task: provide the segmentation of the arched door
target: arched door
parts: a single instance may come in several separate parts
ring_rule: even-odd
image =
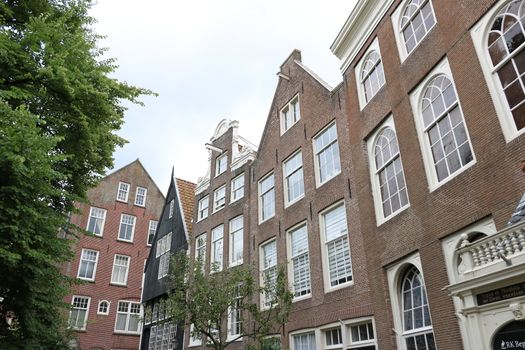
[[[521,349],[525,349],[525,321],[513,321],[508,324],[499,330],[494,337],[492,349],[495,350],[506,350]]]

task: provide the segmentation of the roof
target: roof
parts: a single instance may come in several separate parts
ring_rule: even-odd
[[[192,230],[192,221],[194,210],[194,199],[196,184],[182,179],[177,178],[175,179],[179,195],[179,199],[186,228],[188,234],[191,234]]]

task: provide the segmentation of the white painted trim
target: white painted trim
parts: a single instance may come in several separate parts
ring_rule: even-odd
[[[309,334],[313,333],[315,337],[316,349],[321,349],[320,332],[319,328],[305,328],[307,329],[303,329],[295,331],[289,333],[289,346],[291,350],[297,350],[294,346],[294,336],[299,336],[305,334]]]
[[[278,251],[278,247],[276,237],[274,236],[259,244],[258,251],[259,249],[259,286],[264,288],[264,258],[263,247],[268,245],[275,242],[276,248],[276,269],[278,266],[278,255],[279,257]],[[259,298],[260,306],[261,310],[266,310],[270,308],[265,305],[266,299],[263,292],[259,293]]]
[[[77,278],[82,280],[94,282],[95,281],[96,273],[98,265],[98,261],[100,256],[100,252],[98,250],[86,248],[82,248],[80,256],[78,268],[77,273]],[[87,251],[96,252],[96,258],[94,264],[93,270],[93,274],[92,278],[90,278],[80,277],[79,275],[82,263],[82,258],[84,251]]]
[[[97,314],[100,315],[109,315],[110,310],[110,306],[111,302],[107,300],[99,300],[99,302],[97,308]],[[100,312],[100,306],[103,302],[107,303],[107,308],[106,312]]]
[[[291,290],[293,294],[295,294],[294,285],[294,271],[293,264],[292,247],[291,234],[297,230],[303,227],[306,229],[307,242],[308,246],[309,276],[310,284],[310,291],[308,294],[302,295],[298,297],[293,296],[292,302],[295,302],[311,298],[312,294],[312,280],[311,257],[310,250],[311,245],[309,239],[307,220],[301,222],[286,230],[286,243],[287,265],[288,283]]]
[[[286,208],[297,202],[301,199],[304,198],[306,189],[304,183],[304,171],[303,162],[302,149],[300,148],[289,156],[284,160],[282,162],[283,181],[283,185],[284,207]],[[298,171],[302,171],[303,192],[302,194],[290,201],[288,197],[288,177],[286,174],[286,168],[285,164],[300,153],[301,166],[294,170],[294,172]]]
[[[375,159],[374,147],[377,141],[377,138],[381,132],[387,128],[392,129],[395,133],[397,139],[397,132],[395,128],[394,120],[391,114],[376,130],[367,140],[367,144],[370,178],[372,186],[372,193],[374,201],[374,206],[377,226],[381,225],[405,210],[410,206],[410,199],[408,195],[408,188],[406,183],[406,179],[404,175],[404,168],[401,155],[399,153],[399,158],[401,161],[401,165],[403,169],[403,176],[407,190],[407,197],[408,201],[406,205],[386,217],[384,216],[382,204],[382,199],[376,166]],[[399,146],[399,138],[398,140],[398,148]]]
[[[196,222],[199,222],[205,219],[209,216],[210,212],[209,201],[209,194],[204,197],[200,199],[197,203],[197,218]],[[201,201],[203,203],[207,201],[208,203],[207,210],[207,214],[204,216],[200,217],[200,205]]]
[[[233,178],[230,183],[230,204],[235,202],[243,198],[245,194],[246,185],[245,187],[246,181],[245,174],[244,172],[239,175]],[[235,180],[240,179],[238,178],[242,178],[244,179],[243,186],[243,195],[237,198],[234,198],[234,190],[233,185]]]
[[[229,246],[228,253],[228,267],[232,267],[236,266],[241,265],[243,264],[244,256],[244,236],[245,230],[244,232],[245,227],[244,222],[244,215],[242,214],[233,218],[228,221],[228,248]],[[242,221],[242,235],[240,235],[242,239],[242,250],[243,254],[240,260],[234,261],[232,261],[232,255],[233,251],[232,248],[232,244],[234,241],[232,237],[234,232],[231,225],[233,221],[239,219],[239,217]]]
[[[145,207],[146,205],[147,195],[148,189],[145,187],[137,186],[136,189],[135,197],[134,201],[134,205],[140,206],[141,207]],[[143,189],[144,191],[144,203],[142,204],[137,203],[137,196],[139,189]]]
[[[272,170],[265,174],[258,182],[258,193],[257,191],[258,199],[258,223],[260,224],[274,217],[275,217],[276,194],[275,187],[275,176],[273,168]],[[270,216],[263,219],[262,216],[262,201],[261,184],[262,182],[272,175],[273,175],[273,182],[274,202],[273,204],[274,208],[273,212],[274,211],[273,215]]]
[[[72,307],[72,308],[69,313],[68,324],[68,328],[70,328],[76,330],[85,331],[87,327],[87,323],[89,316],[89,311],[91,302],[91,298],[90,296],[78,295],[72,295],[71,303]],[[74,301],[75,297],[82,298],[87,298],[88,300],[86,310],[85,308],[86,312],[85,318],[83,323],[83,327],[80,328],[70,327],[69,324],[74,303]]]
[[[133,243],[135,229],[136,227],[136,216],[130,214],[122,213],[121,214],[121,219],[119,223],[119,228],[117,236],[117,240],[120,241],[124,242]],[[133,217],[133,222],[131,236],[129,240],[121,238],[120,237],[120,231],[123,218],[124,214],[125,215],[132,217]]]
[[[90,206],[90,211],[86,225],[86,231],[91,232],[94,236],[101,237],[103,236],[103,232],[104,230],[107,213],[107,209],[96,207]],[[90,231],[88,231],[91,217],[92,215],[93,209],[97,209],[105,211],[104,212],[104,216],[102,219],[102,223],[101,230],[100,234],[96,234]]]
[[[505,140],[508,143],[519,136],[525,133],[525,128],[518,131],[515,124],[500,82],[498,78],[497,74],[492,65],[486,44],[488,40],[488,35],[493,21],[501,9],[511,1],[508,0],[500,0],[490,9],[486,13],[472,28],[470,32],[475,49],[488,87]]]
[[[129,198],[129,194],[131,186],[129,183],[124,182],[120,181],[117,188],[117,194],[116,199],[117,201],[127,203]],[[127,185],[127,188],[125,200],[122,200],[117,197],[119,197],[120,185],[122,184]]]
[[[337,132],[337,124],[335,119],[331,121],[312,137],[312,146],[314,161],[314,171],[315,175],[316,189],[317,189],[334,178],[341,174],[342,169],[340,155],[339,140],[339,136]],[[315,143],[316,139],[323,133],[333,125],[335,126],[337,139],[335,142],[337,142],[338,151],[339,155],[339,172],[334,173],[331,177],[327,178],[322,182],[320,182],[320,167],[317,155],[319,152],[316,148]]]
[[[280,110],[279,112],[280,124],[280,130],[281,136],[283,135],[295,125],[301,118],[301,106],[299,93],[298,93],[292,97]],[[295,102],[298,108],[299,116],[297,120],[292,122],[286,130],[285,128],[285,122],[283,116],[283,111],[286,109],[291,113],[292,110],[291,107],[294,102]]]
[[[226,184],[223,184],[213,191],[213,210],[212,214],[217,212],[225,208],[227,204],[226,197]],[[224,198],[224,204],[221,206],[216,206],[217,198],[218,198],[217,195],[220,190],[224,189],[224,195],[223,200]]]
[[[124,286],[128,285],[127,284],[131,263],[131,257],[127,255],[119,254],[115,254],[113,263],[112,267],[112,271],[110,280],[110,284],[115,285]],[[127,259],[127,267],[124,280],[124,283],[116,281],[114,281],[114,276],[115,268],[117,257],[126,257]]]
[[[359,0],[331,46],[330,49],[341,61],[341,72],[344,74],[375,29],[393,3],[393,0]]]
[[[454,80],[447,57],[446,57],[433,68],[433,69],[410,94],[410,101],[412,109],[423,159],[425,171],[427,178],[430,193],[456,177],[477,163],[474,147],[468,130],[468,126],[465,119],[458,92],[455,85]],[[456,94],[458,106],[461,113],[467,138],[470,145],[473,159],[467,164],[462,167],[458,170],[439,182],[434,165],[433,157],[432,153],[422,120],[422,111],[421,106],[423,96],[428,85],[434,78],[444,73],[451,82]]]

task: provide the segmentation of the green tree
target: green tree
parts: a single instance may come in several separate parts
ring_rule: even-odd
[[[206,274],[200,261],[190,261],[184,252],[175,255],[172,259],[172,268],[170,275],[170,292],[167,301],[168,308],[172,316],[176,319],[185,321],[186,326],[193,325],[192,337],[202,338],[207,342],[208,346],[216,350],[223,350],[241,338],[250,340],[250,345],[257,349],[268,335],[279,333],[282,327],[287,321],[290,310],[293,295],[288,289],[283,267],[278,269],[275,280],[260,287],[255,277],[259,272],[248,266],[240,266],[219,271],[213,266],[212,273]],[[228,314],[237,309],[240,316],[239,335],[227,337],[228,327]],[[265,294],[265,308],[261,309],[258,296]]]
[[[94,20],[87,14],[91,4],[89,0],[5,0],[0,5],[0,272],[0,348],[19,349],[60,349],[66,346],[64,297],[68,292],[71,281],[60,274],[60,266],[71,257],[69,241],[58,236],[59,227],[73,233],[68,223],[68,214],[74,211],[74,202],[84,200],[87,189],[95,184],[113,163],[112,155],[116,147],[124,144],[125,140],[115,134],[122,124],[125,110],[122,104],[123,100],[139,103],[136,98],[151,91],[134,87],[110,77],[116,68],[113,60],[103,59],[104,50],[96,45],[100,38],[91,28]],[[16,314],[15,322],[10,325],[4,320],[7,312]]]

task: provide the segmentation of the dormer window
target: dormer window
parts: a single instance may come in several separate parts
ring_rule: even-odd
[[[281,124],[281,135],[283,134],[296,123],[300,120],[299,96],[297,95],[282,109],[280,114]]]
[[[225,172],[227,168],[227,164],[228,158],[226,153],[222,155],[218,157],[217,156],[216,163],[215,172],[215,176],[217,176]]]

